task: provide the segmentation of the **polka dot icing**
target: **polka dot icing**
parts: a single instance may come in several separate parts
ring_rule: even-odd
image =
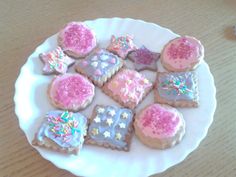
[[[93,50],[96,46],[96,40],[95,33],[90,29],[83,23],[79,22],[70,22],[61,30],[59,34],[58,41],[60,45],[64,50],[70,54],[75,57],[83,57],[85,56]]]
[[[140,102],[143,98],[151,89],[153,85],[152,83],[141,74],[134,70],[127,69],[123,69],[119,72],[107,83],[106,88],[112,93],[112,97],[115,98],[115,97],[119,97],[119,102],[120,102],[126,107],[133,108],[140,103]]]
[[[175,136],[175,135],[184,122],[180,114],[176,109],[169,106],[165,106],[158,104],[151,104],[142,111],[139,117],[140,118],[136,120],[138,126],[146,136],[153,138],[167,138]]]
[[[72,112],[56,110],[57,111],[51,111],[47,113],[45,118],[37,134],[37,140],[43,142],[45,137],[46,137],[50,139],[58,145],[63,148],[67,148],[80,147],[82,146],[84,139],[85,134],[86,136],[87,122],[87,118],[82,115],[83,114],[77,113],[72,113]]]
[[[163,50],[161,60],[164,66],[167,69],[171,71],[185,71],[196,67],[197,65],[203,57],[204,55],[204,49],[200,42],[196,39],[192,37],[186,36],[182,37],[180,37],[173,40],[168,43]]]
[[[66,73],[69,66],[73,65],[75,61],[71,58],[64,54],[64,53],[60,47],[57,47],[56,49],[47,53],[41,53],[39,56],[43,63],[44,63],[43,72],[45,74],[50,74],[57,73],[62,74]]]
[[[132,61],[134,62],[135,69],[139,71],[143,70],[148,69],[156,71],[157,69],[157,60],[159,59],[160,55],[159,53],[152,52],[149,50],[144,46],[143,46],[140,48],[135,50],[128,55],[128,58]]]
[[[66,109],[76,111],[83,108],[89,104],[92,100],[94,96],[94,85],[87,79],[81,75],[79,74],[63,74],[65,75],[58,76],[53,80],[49,88],[49,97],[50,97],[53,104],[54,105],[62,109]]]
[[[101,85],[114,74],[118,70],[123,66],[123,61],[118,57],[112,53],[104,49],[97,49],[94,53],[88,56],[83,60],[78,61],[76,68],[77,71],[87,76],[93,81],[101,83]]]
[[[119,37],[117,38],[113,35],[112,35],[110,44],[109,45],[106,49],[116,54],[122,58],[125,59],[129,52],[130,52],[136,49],[137,48],[133,42],[133,41],[132,37],[128,35]]]
[[[94,110],[94,117],[92,117],[88,131],[88,137],[87,135],[88,142],[89,142],[93,144],[95,143],[100,145],[103,144],[107,144],[113,149],[115,148],[121,150],[128,150],[129,148],[130,138],[127,137],[131,136],[131,128],[133,120],[133,114],[131,110],[126,108],[121,108],[114,106],[96,106]]]

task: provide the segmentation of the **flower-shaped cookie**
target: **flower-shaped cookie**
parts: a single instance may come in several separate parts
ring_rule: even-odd
[[[135,69],[139,71],[147,69],[155,71],[157,70],[157,60],[159,59],[160,55],[160,53],[153,52],[148,49],[144,46],[143,46],[140,48],[135,50],[128,55],[128,58],[132,61],[134,62]]]

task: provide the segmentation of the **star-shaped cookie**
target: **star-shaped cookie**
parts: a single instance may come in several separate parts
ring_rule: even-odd
[[[135,50],[128,55],[128,57],[130,60],[134,62],[135,69],[138,71],[146,70],[150,70],[155,71],[157,70],[157,61],[160,57],[160,53],[153,52],[148,49],[144,46],[143,46],[140,48]]]
[[[75,63],[75,60],[67,56],[60,47],[57,47],[56,49],[47,53],[41,53],[39,56],[39,57],[44,64],[43,71],[44,74],[63,74],[67,72],[68,68],[69,67]]]
[[[135,44],[133,42],[133,38],[130,36],[129,35],[118,37],[117,38],[113,35],[112,35],[110,44],[109,45],[107,48],[107,50],[117,55],[123,59],[125,59],[129,53],[137,48]]]

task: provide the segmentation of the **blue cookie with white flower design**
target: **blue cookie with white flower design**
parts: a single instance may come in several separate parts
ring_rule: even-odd
[[[119,57],[108,51],[104,49],[97,49],[96,51],[84,59],[77,62],[76,71],[86,76],[96,85],[100,87],[110,79],[123,65],[123,61]]]
[[[192,72],[173,72],[165,73],[167,72],[159,73],[158,72],[155,88],[154,90],[156,102],[164,104],[168,104],[175,107],[198,107],[199,103],[199,95],[197,79],[194,71],[190,71]]]
[[[130,144],[133,130],[133,114],[132,110],[125,108],[121,108],[114,106],[103,106],[97,105],[94,109],[92,117],[90,118],[90,122],[87,135],[85,142],[88,144],[92,144],[102,146],[104,147],[118,150],[129,151]]]

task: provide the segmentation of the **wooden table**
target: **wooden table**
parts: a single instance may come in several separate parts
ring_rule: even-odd
[[[201,40],[205,47],[205,59],[209,65],[214,76],[217,89],[217,97],[218,103],[213,123],[207,136],[197,149],[184,160],[184,162],[169,169],[165,172],[156,176],[162,176],[166,177],[177,176],[185,177],[194,176],[214,176],[220,177],[224,176],[231,177],[236,176],[236,117],[236,75],[236,37],[233,35],[232,26],[236,24],[236,0],[197,0],[193,1],[179,0],[160,0],[134,1],[126,2],[126,0],[121,1],[77,1],[69,0],[65,1],[61,0],[54,1],[46,0],[42,1],[38,0],[25,1],[15,0],[9,1],[0,1],[0,102],[0,177],[31,177],[40,176],[44,177],[48,176],[53,177],[65,176],[69,177],[73,175],[66,171],[59,169],[44,159],[29,145],[24,134],[20,129],[14,111],[13,94],[14,96],[14,84],[21,67],[25,62],[30,53],[42,42],[48,37],[55,33],[66,23],[73,20],[82,21],[89,19],[95,19],[101,17],[128,17],[153,22],[171,29],[175,32],[182,35],[186,34],[195,36]]]

